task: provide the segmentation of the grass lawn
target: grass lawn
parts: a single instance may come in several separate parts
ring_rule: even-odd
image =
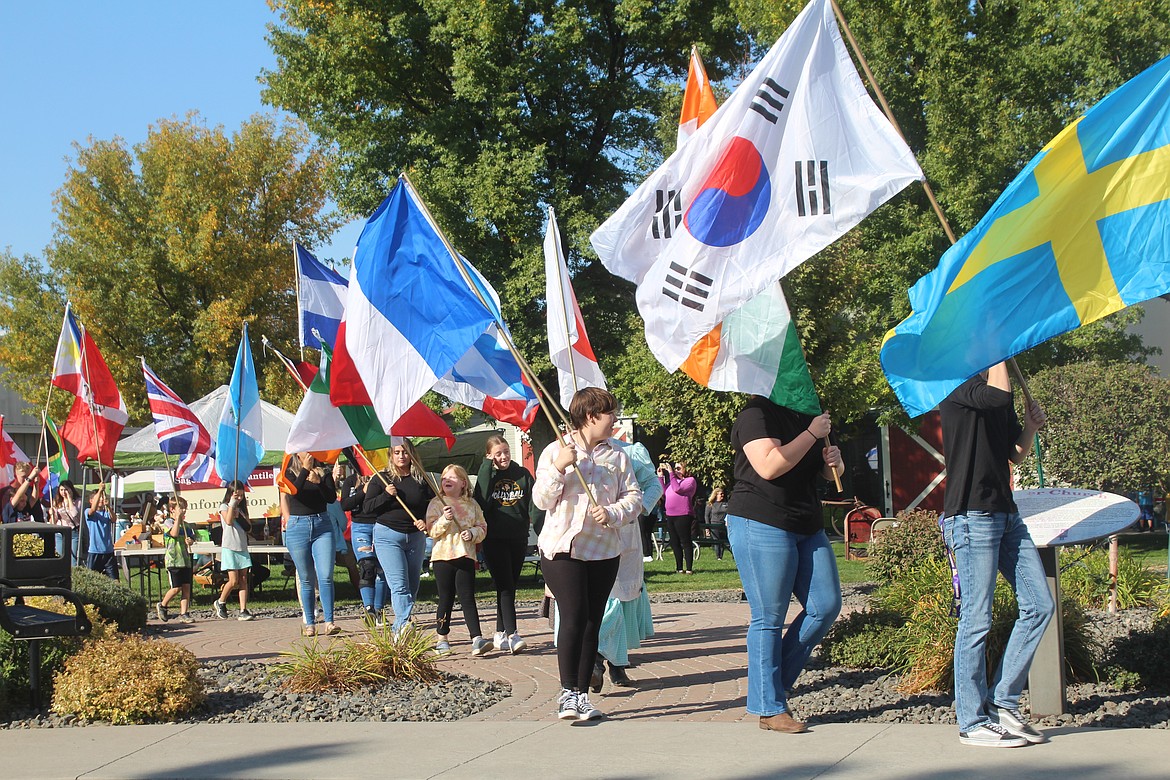
[[[1142,565],[1149,569],[1166,573],[1168,560],[1167,541],[1167,535],[1163,533],[1135,533],[1122,536],[1120,542]]]
[[[651,594],[740,589],[741,585],[737,569],[729,552],[722,561],[716,559],[712,548],[704,547],[695,563],[695,574],[690,576],[675,574],[672,555],[667,549],[664,560],[655,560],[645,564],[647,588]],[[273,563],[271,575],[260,591],[252,594],[250,603],[258,608],[281,608],[298,606],[294,579],[285,587],[280,565]],[[871,581],[865,561],[845,561],[842,542],[833,542],[841,581],[846,584]],[[517,599],[523,601],[538,601],[544,594],[543,582],[539,580],[534,566],[524,565]],[[339,605],[350,605],[359,601],[358,594],[350,582],[348,572],[339,566],[334,572],[335,600]],[[476,578],[476,590],[480,598],[494,599],[494,590],[487,571],[481,571]],[[433,602],[437,599],[434,578],[424,577],[420,583],[419,602]],[[196,607],[209,608],[216,594],[206,587],[195,585],[193,595]]]

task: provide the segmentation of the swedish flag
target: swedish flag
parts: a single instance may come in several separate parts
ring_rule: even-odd
[[[925,413],[976,372],[1052,338],[1129,306],[1170,291],[1170,60],[1168,56],[1117,89],[1053,139],[1006,189],[982,220],[942,256],[938,267],[918,281],[909,292],[913,313],[885,336],[880,362],[893,389],[911,417]]]

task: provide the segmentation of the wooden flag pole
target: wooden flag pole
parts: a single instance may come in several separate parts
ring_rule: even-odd
[[[904,142],[909,146],[905,136],[867,62],[836,0],[830,0],[835,15],[848,41],[880,103],[885,115]],[[949,240],[953,245],[957,240],[942,210],[928,181],[924,176],[922,183],[925,193]]]
[[[833,474],[833,480],[838,494],[843,493],[843,488],[840,477],[834,466],[831,470]],[[825,435],[824,440],[826,448],[832,445],[831,444],[828,435]]]
[[[836,0],[830,0],[835,15],[848,41],[880,103],[885,115],[904,142],[909,144],[890,106],[873,73]],[[924,176],[922,184],[930,204],[951,244],[955,244],[957,239],[928,181]],[[1031,394],[1026,380],[1013,357],[1008,361],[1018,378],[1025,396],[1025,401],[1029,408],[1034,399]],[[1038,435],[1035,441],[1038,464],[1040,460],[1040,448]]]
[[[363,448],[359,445],[355,450],[367,466],[380,480],[383,484],[385,489],[389,487],[390,483],[383,474],[381,470],[376,468],[368,458]],[[413,513],[398,494],[395,491],[394,497],[416,526],[421,522]]]
[[[487,309],[491,310],[479,289],[474,283],[461,258],[437,224],[425,203],[417,193],[406,174],[402,173],[399,177],[409,189],[454,262],[465,282]],[[540,402],[540,406],[553,431],[558,431],[558,426],[548,408],[547,400],[548,392],[513,343],[502,322],[497,321],[502,337],[525,377],[530,383]],[[578,465],[574,461],[573,468],[592,507],[599,506]],[[572,426],[557,404],[555,408],[566,431],[565,435],[571,437]]]

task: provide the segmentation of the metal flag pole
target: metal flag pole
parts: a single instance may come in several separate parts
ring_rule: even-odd
[[[233,468],[233,479],[246,484],[247,480],[240,480],[239,455],[243,412],[242,407],[242,401],[244,378],[241,371],[238,377],[239,382],[237,390],[237,397],[233,415],[235,424],[235,448]],[[243,342],[247,337],[247,325],[246,320],[242,326],[242,342],[238,354],[236,368],[240,368],[239,363],[242,356]],[[233,371],[233,377],[237,373]]]
[[[86,332],[83,326],[79,326],[81,333],[81,342],[80,346],[82,363],[82,376],[81,387],[86,396],[85,400],[89,408],[94,437],[95,459],[97,459],[99,480],[104,484],[105,480],[101,459],[100,444],[96,419],[96,412],[90,378],[90,374],[86,344]]]
[[[492,311],[478,287],[473,281],[464,263],[434,219],[425,203],[418,194],[405,173],[400,173],[400,179],[404,183],[444,245],[465,282],[488,311]],[[525,377],[537,394],[540,406],[553,431],[559,430],[557,423],[553,418],[547,403],[548,392],[513,343],[502,321],[496,320],[501,335]],[[599,506],[578,465],[575,461],[572,467],[592,507]],[[565,417],[558,404],[554,408],[565,427],[566,435],[571,437],[572,426],[569,420]]]
[[[304,347],[303,338],[304,330],[303,313],[301,303],[300,276],[299,261],[296,249],[297,243],[293,238],[292,243],[294,266],[294,285],[296,296],[296,301],[298,318],[298,340],[300,344],[300,355],[302,362],[304,359]],[[264,343],[267,343],[265,338]]]

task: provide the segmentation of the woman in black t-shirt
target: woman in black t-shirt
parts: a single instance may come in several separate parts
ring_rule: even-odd
[[[791,716],[786,698],[814,648],[820,642],[841,609],[841,594],[834,554],[824,530],[820,504],[816,491],[817,476],[832,479],[833,471],[844,471],[838,447],[823,445],[832,427],[828,413],[816,417],[779,406],[761,396],[753,396],[735,422],[731,435],[736,483],[729,500],[727,522],[729,539],[752,615],[747,634],[748,668],[747,712],[759,716],[761,729],[795,733],[805,731],[805,725]],[[803,608],[784,632],[786,614],[791,597],[795,596]]]
[[[427,506],[434,495],[417,463],[412,443],[405,439],[393,436],[388,468],[372,479],[366,488],[362,514],[376,519],[373,538],[375,552],[387,579],[394,616],[393,631],[398,633],[410,618],[419,587],[425,548],[425,521]]]

